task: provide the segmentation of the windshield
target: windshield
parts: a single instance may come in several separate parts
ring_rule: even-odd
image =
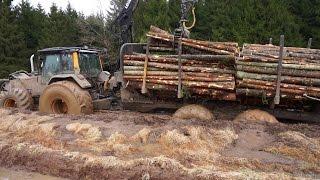
[[[45,55],[44,59],[43,70],[43,76],[44,80],[48,81],[52,76],[59,74],[65,73],[69,73],[73,71],[73,67],[71,54],[66,53],[64,54],[51,54]]]
[[[87,76],[92,77],[97,77],[102,70],[101,69],[100,61],[99,58],[98,54],[92,53],[88,53],[80,52],[79,64],[80,66],[80,73]]]

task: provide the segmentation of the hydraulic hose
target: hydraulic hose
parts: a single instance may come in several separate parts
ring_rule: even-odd
[[[183,24],[184,28],[188,30],[192,29],[195,25],[196,24],[196,20],[195,7],[193,7],[192,10],[193,17],[193,21],[192,25],[188,27],[186,26],[186,22],[183,22]]]

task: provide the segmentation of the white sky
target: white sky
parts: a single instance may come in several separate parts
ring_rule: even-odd
[[[106,13],[110,6],[110,0],[28,0],[32,6],[36,7],[38,5],[36,4],[41,4],[43,8],[44,8],[46,12],[49,12],[51,7],[52,3],[54,3],[60,8],[65,9],[69,1],[71,5],[71,6],[79,12],[81,12],[88,16],[89,15],[99,13],[99,12]],[[17,5],[22,1],[20,0],[14,0],[12,5]]]

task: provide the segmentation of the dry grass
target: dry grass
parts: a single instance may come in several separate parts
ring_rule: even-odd
[[[101,139],[102,138],[102,134],[99,128],[100,127],[96,127],[91,124],[77,123],[71,123],[66,126],[66,129],[69,131],[82,136],[86,139],[90,141],[96,141]]]
[[[320,144],[319,139],[307,137],[305,134],[293,131],[289,131],[278,134],[276,141],[264,150],[270,152],[287,156],[306,162],[304,167],[296,167],[292,164],[268,163],[235,157],[227,157],[222,153],[226,148],[231,146],[238,137],[235,130],[238,130],[236,124],[221,127],[203,126],[196,124],[192,124],[188,121],[172,121],[167,124],[156,125],[140,124],[128,133],[122,128],[130,128],[133,124],[119,128],[119,132],[111,133],[104,122],[96,122],[85,119],[71,121],[51,116],[40,116],[35,113],[28,114],[18,113],[12,114],[12,111],[0,109],[0,138],[0,153],[3,147],[1,143],[8,141],[12,147],[14,156],[25,158],[30,156],[36,158],[42,154],[46,154],[45,158],[50,157],[50,162],[52,157],[57,158],[56,162],[60,162],[67,158],[67,163],[77,163],[76,158],[84,161],[76,166],[77,170],[94,167],[98,169],[97,173],[104,171],[129,171],[135,168],[143,171],[142,176],[153,169],[159,168],[161,173],[173,172],[197,179],[231,179],[243,179],[247,178],[258,179],[288,179],[299,176],[295,171],[303,172],[320,173],[319,167],[320,157]],[[53,153],[61,153],[53,157]],[[154,174],[150,173],[151,180]]]
[[[279,134],[279,138],[281,138],[281,143],[278,143],[274,146],[265,149],[265,151],[277,154],[280,154],[285,155],[290,157],[308,162],[308,163],[317,164],[320,166],[320,143],[319,139],[314,139],[310,138],[303,134],[299,132],[291,131],[286,131],[288,132],[281,133]]]
[[[144,143],[144,144],[148,142],[146,141],[148,141],[151,130],[146,128],[143,128],[143,129],[138,132],[138,133],[131,137],[131,138],[133,142],[137,142]]]

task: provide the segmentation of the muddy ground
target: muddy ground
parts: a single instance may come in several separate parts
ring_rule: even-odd
[[[293,124],[283,123],[273,124],[264,122],[260,123],[233,122],[232,120],[239,112],[232,107],[226,108],[217,107],[212,121],[203,121],[195,119],[185,120],[173,118],[169,115],[153,114],[146,114],[124,111],[106,111],[87,116],[49,115],[43,115],[37,112],[21,112],[17,110],[10,110],[0,109],[0,165],[5,168],[18,168],[30,172],[34,172],[63,178],[76,179],[203,179],[281,179],[301,178],[320,179],[320,126],[315,124]]]

